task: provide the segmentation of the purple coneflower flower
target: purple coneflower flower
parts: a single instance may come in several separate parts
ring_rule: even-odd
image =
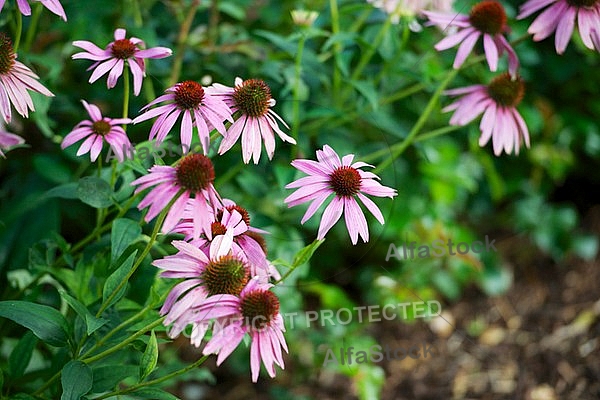
[[[143,113],[133,120],[133,124],[158,116],[151,129],[149,136],[150,141],[156,137],[158,144],[162,143],[181,114],[182,116],[180,135],[183,153],[187,153],[190,149],[193,131],[193,124],[197,127],[200,140],[205,154],[209,151],[210,133],[214,128],[223,135],[226,131],[223,120],[233,121],[229,107],[219,98],[211,96],[201,85],[193,81],[183,81],[165,90],[165,94],[157,98],[142,108]],[[147,111],[150,107],[164,101],[168,103]]]
[[[558,54],[563,54],[572,35],[576,18],[578,23],[579,33],[585,46],[591,49],[594,49],[592,30],[600,28],[600,0],[529,0],[520,7],[520,12],[517,17],[519,20],[525,18],[547,6],[550,6],[536,18],[528,29],[528,33],[533,34],[533,41],[540,41],[546,38],[556,31],[555,38],[555,47]]]
[[[591,30],[591,35],[593,44],[595,48],[599,53],[600,51],[600,28],[599,26],[598,30],[594,29]]]
[[[26,141],[23,138],[17,135],[5,131],[2,123],[0,121],[0,157],[6,158],[2,150],[8,151],[11,147],[22,144]]]
[[[478,144],[483,147],[492,137],[494,153],[498,157],[503,149],[508,155],[513,151],[518,155],[522,141],[529,149],[530,143],[528,130],[524,120],[516,109],[524,94],[524,84],[520,78],[512,79],[509,74],[502,74],[493,79],[489,85],[476,85],[445,91],[449,95],[465,95],[441,111],[446,112],[455,110],[450,120],[450,125],[466,125],[483,113],[480,125],[481,136]]]
[[[200,154],[190,154],[179,161],[177,167],[156,165],[149,169],[150,174],[133,181],[131,185],[138,185],[135,194],[150,187],[155,186],[138,205],[138,210],[150,206],[145,218],[146,223],[155,217],[179,194],[168,212],[161,229],[164,234],[170,232],[181,219],[185,217],[184,211],[189,199],[193,198],[191,205],[194,224],[193,229],[193,237],[197,238],[202,233],[206,234],[211,230],[212,215],[221,205],[221,199],[214,187],[213,182],[215,177],[213,164],[209,158]]]
[[[115,87],[118,79],[122,75],[124,66],[126,61],[133,76],[134,82],[134,93],[136,96],[141,92],[142,81],[145,76],[145,58],[159,59],[170,56],[172,53],[171,49],[164,47],[156,47],[144,50],[145,44],[141,39],[133,37],[129,39],[125,38],[126,33],[126,29],[116,29],[114,33],[115,40],[107,45],[104,51],[94,44],[88,41],[74,41],[73,45],[77,47],[82,48],[84,52],[77,53],[72,56],[73,59],[87,59],[95,61],[87,70],[94,70],[89,80],[91,84],[108,72],[107,86],[109,89]]]
[[[256,278],[252,278],[238,296],[228,294],[211,296],[204,301],[202,306],[197,309],[198,316],[206,321],[216,318],[213,328],[213,335],[203,350],[203,354],[217,354],[217,367],[225,360],[241,342],[247,332],[251,338],[250,361],[253,383],[258,380],[261,359],[264,366],[271,377],[275,376],[274,363],[284,369],[284,363],[281,348],[288,352],[287,344],[283,335],[285,329],[282,316],[279,312],[280,303],[276,295],[269,290],[273,285],[262,282]]]
[[[114,152],[119,161],[123,162],[125,158],[125,152],[131,148],[131,144],[124,130],[120,125],[127,124],[132,121],[128,118],[122,118],[112,119],[107,117],[103,117],[99,108],[93,104],[88,104],[85,100],[81,100],[83,105],[91,118],[91,120],[84,120],[77,124],[74,128],[63,140],[60,147],[64,149],[78,141],[87,138],[82,144],[77,152],[77,156],[90,152],[90,156],[92,163],[96,160],[102,149],[104,140],[108,143]]]
[[[458,30],[445,38],[434,46],[439,51],[448,49],[461,43],[458,50],[453,64],[453,68],[459,68],[471,52],[478,39],[483,35],[483,45],[487,61],[491,71],[496,71],[499,57],[506,51],[508,55],[509,72],[512,76],[516,75],[519,64],[516,54],[503,34],[509,31],[507,24],[507,18],[503,6],[496,0],[485,0],[473,6],[469,15],[452,13],[422,12],[428,17],[432,24],[438,25],[441,29],[446,29],[451,26],[456,26]]]
[[[328,231],[339,219],[344,211],[346,225],[353,244],[357,243],[359,233],[364,242],[369,241],[369,233],[366,218],[357,201],[359,199],[381,224],[384,224],[384,218],[376,204],[362,193],[380,197],[388,197],[392,198],[397,194],[395,189],[380,185],[377,175],[358,169],[366,166],[373,167],[363,162],[352,163],[354,154],[345,155],[341,160],[335,151],[330,146],[325,145],[322,150],[317,150],[316,154],[318,161],[297,159],[291,162],[292,166],[309,175],[286,185],[286,188],[299,188],[296,192],[287,197],[284,201],[290,207],[312,201],[301,221],[302,224],[312,216],[332,193],[334,198],[324,211],[319,228],[317,239],[322,240]]]
[[[54,96],[51,92],[38,82],[39,77],[26,66],[17,60],[13,48],[11,40],[4,34],[0,32],[0,108],[5,122],[11,122],[11,103],[20,115],[27,119],[29,110],[35,111],[31,97],[27,90],[35,91],[47,96]]]
[[[163,270],[160,277],[180,279],[186,279],[173,287],[166,299],[160,311],[161,315],[166,315],[164,326],[173,325],[168,333],[171,338],[177,337],[188,325],[192,324],[194,329],[191,339],[192,345],[199,346],[209,325],[209,321],[198,317],[197,309],[201,307],[209,296],[222,294],[239,295],[250,279],[250,270],[248,265],[237,255],[231,253],[232,235],[228,233],[220,236],[211,242],[209,256],[195,246],[185,241],[173,241],[172,245],[179,250],[177,254],[153,261],[153,265]]]
[[[58,0],[36,0],[39,2],[49,10],[60,17],[65,21],[67,20],[66,15],[62,6]],[[21,14],[28,16],[31,15],[31,8],[27,0],[17,0],[17,5]],[[0,12],[4,5],[6,0],[0,0]]]
[[[243,257],[251,265],[251,272],[252,276],[266,273],[276,278],[280,275],[277,270],[270,264],[266,258],[266,243],[262,235],[269,232],[250,226],[250,216],[247,210],[228,199],[223,199],[223,207],[217,210],[216,215],[212,215],[211,228],[208,235],[201,234],[200,237],[193,240],[193,215],[191,211],[191,207],[187,207],[185,211],[185,218],[180,221],[173,230],[175,232],[185,234],[185,240],[191,240],[191,243],[206,253],[211,242],[214,238],[227,232],[231,231],[233,235],[232,249]]]
[[[234,88],[219,84],[215,84],[207,88],[208,93],[222,97],[235,115],[235,121],[229,128],[224,136],[218,151],[220,155],[229,150],[237,141],[241,137],[243,160],[247,165],[252,157],[255,164],[259,161],[262,147],[261,138],[264,142],[268,157],[272,159],[275,148],[275,140],[274,131],[285,142],[296,144],[295,140],[279,129],[278,120],[289,129],[285,121],[271,109],[277,102],[272,98],[270,88],[265,82],[259,79],[250,79],[245,81],[238,77],[234,83]]]

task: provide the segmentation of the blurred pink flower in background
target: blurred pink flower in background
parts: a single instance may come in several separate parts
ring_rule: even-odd
[[[453,65],[454,68],[459,68],[464,62],[479,39],[483,36],[483,46],[489,67],[492,72],[497,70],[499,58],[505,51],[508,55],[509,73],[515,77],[519,62],[516,54],[504,35],[509,29],[506,23],[507,19],[503,6],[495,0],[485,0],[473,6],[469,15],[459,14],[452,12],[443,13],[426,11],[423,13],[430,19],[430,25],[436,25],[445,31],[449,27],[458,27],[457,31],[443,39],[435,45],[435,49],[439,51],[445,50],[456,46],[460,43]]]
[[[517,19],[523,19],[548,6],[533,22],[528,29],[528,33],[533,34],[533,41],[540,41],[548,37],[555,31],[555,46],[557,54],[563,54],[573,33],[575,23],[575,19],[577,19],[580,36],[585,46],[594,50],[593,36],[592,31],[600,29],[600,1],[596,0],[530,0],[521,5]]]
[[[172,54],[171,49],[164,47],[156,47],[144,50],[145,44],[141,39],[134,37],[129,39],[125,38],[126,33],[126,29],[116,29],[114,33],[114,41],[108,44],[104,50],[90,42],[81,40],[73,42],[73,45],[86,51],[72,55],[72,59],[87,59],[95,61],[87,70],[94,70],[89,80],[91,84],[108,72],[107,86],[109,89],[115,87],[118,79],[122,74],[126,61],[133,76],[134,82],[134,93],[137,97],[141,91],[142,81],[145,76],[145,58],[158,59],[167,57]]]
[[[61,3],[57,0],[36,0],[36,2],[39,2],[45,7],[53,13],[59,16],[66,22],[67,18]],[[22,14],[27,16],[31,15],[31,8],[27,0],[16,0],[18,8],[21,13]],[[2,10],[5,4],[6,0],[0,0],[0,11]]]
[[[380,178],[373,173],[360,170],[359,168],[372,166],[363,162],[353,162],[354,154],[345,155],[341,160],[336,152],[330,146],[325,145],[322,150],[317,150],[316,154],[318,161],[298,159],[291,162],[292,166],[309,175],[286,185],[288,189],[299,188],[283,201],[291,207],[307,202],[311,202],[301,221],[303,225],[333,193],[333,199],[324,211],[319,228],[317,239],[321,240],[345,212],[345,222],[353,244],[357,244],[359,233],[364,242],[368,242],[369,234],[367,222],[364,214],[357,201],[359,199],[381,224],[384,224],[384,218],[376,204],[368,198],[364,194],[380,197],[388,197],[392,198],[397,195],[396,190],[382,185],[376,181]]]
[[[123,162],[125,158],[125,152],[132,147],[132,146],[124,130],[120,125],[131,123],[131,120],[127,118],[112,119],[107,117],[103,117],[99,108],[93,104],[89,104],[83,99],[82,103],[92,120],[84,120],[77,124],[74,128],[63,140],[60,147],[63,149],[85,138],[86,139],[82,144],[77,152],[77,156],[90,152],[90,157],[92,162],[96,161],[102,149],[104,141],[108,143],[119,161]]]
[[[55,96],[36,80],[40,78],[25,65],[16,60],[16,55],[14,52],[11,40],[3,33],[0,33],[0,109],[5,122],[10,123],[12,118],[11,104],[22,117],[27,118],[29,110],[35,111],[31,97],[27,90],[35,91],[47,96]]]
[[[193,125],[197,126],[199,138],[205,155],[208,151],[210,142],[210,132],[214,129],[224,135],[226,131],[223,121],[233,122],[230,109],[221,98],[210,95],[199,83],[192,81],[183,81],[165,90],[165,94],[160,96],[142,108],[143,113],[133,120],[134,124],[144,121],[157,116],[160,117],[154,122],[148,138],[152,141],[155,137],[158,144],[163,142],[180,115],[182,116],[180,135],[183,153],[190,152],[193,132]],[[149,108],[162,102],[167,102],[150,110]]]
[[[423,11],[448,12],[452,11],[453,0],[366,0],[375,7],[390,15],[391,22],[395,24],[399,23],[402,17],[412,18],[423,15]],[[415,19],[409,22],[409,27],[414,31],[420,31],[421,27]]]
[[[519,155],[519,149],[524,141],[528,149],[530,144],[528,128],[516,108],[524,94],[524,85],[520,78],[513,79],[507,74],[502,74],[493,79],[489,85],[475,85],[446,91],[445,94],[462,97],[444,108],[442,112],[455,111],[450,120],[450,125],[466,125],[483,113],[480,125],[481,136],[478,144],[483,147],[492,139],[494,153],[497,157],[504,151],[510,155],[514,149],[515,154]]]
[[[265,82],[259,79],[243,80],[239,77],[235,79],[234,88],[219,84],[215,84],[205,89],[210,94],[222,98],[231,109],[234,114],[235,121],[228,129],[218,150],[219,154],[223,154],[231,148],[241,136],[241,140],[243,160],[247,165],[252,157],[256,165],[260,158],[262,146],[261,139],[264,143],[268,158],[272,159],[275,148],[275,132],[283,141],[296,144],[295,140],[280,130],[277,120],[281,122],[285,127],[289,128],[283,119],[271,109],[277,102],[272,98],[270,88]]]

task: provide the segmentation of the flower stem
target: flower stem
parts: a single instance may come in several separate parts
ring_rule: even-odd
[[[173,66],[170,77],[169,76],[168,86],[172,86],[178,82],[181,72],[184,55],[186,47],[186,41],[196,12],[200,4],[200,0],[193,0],[185,19],[181,26],[177,39],[177,46]]]
[[[128,118],[129,101],[130,83],[130,79],[129,75],[126,70],[126,72],[122,75],[124,75],[124,86],[123,105],[122,118]],[[122,127],[125,132],[127,128],[127,124],[123,124]]]
[[[373,174],[382,170],[392,163],[395,159],[401,155],[404,151],[413,141],[428,119],[439,99],[442,93],[458,72],[458,69],[452,69],[444,80],[436,90],[430,99],[427,105],[417,121],[405,139],[391,150],[391,154],[389,158],[385,159],[378,167],[373,170]]]
[[[340,43],[336,42],[333,47],[334,55],[334,62],[333,71],[332,86],[334,99],[340,99],[338,98],[341,81],[341,72],[338,65],[338,62],[342,48]],[[339,15],[337,4],[337,0],[330,0],[330,8],[332,29],[332,33],[334,36],[338,34],[340,30]]]
[[[18,50],[20,43],[22,32],[23,21],[22,20],[22,16],[18,9],[16,11],[17,16],[16,21],[17,23],[15,35],[14,45],[13,47],[14,53],[18,53]]]
[[[37,28],[38,23],[42,12],[42,8],[43,8],[41,3],[37,3],[33,5],[32,14],[29,25],[26,35],[24,49],[27,53],[31,49]]]
[[[147,256],[154,244],[159,231],[168,212],[176,200],[180,197],[183,192],[182,188],[177,195],[173,197],[164,210],[160,213],[153,230],[150,238],[146,246],[134,263],[131,269],[109,296],[102,304],[95,317],[98,317],[105,311],[119,292],[125,285],[141,264],[145,257]]]
[[[198,367],[205,362],[209,355],[205,355],[199,359],[195,362],[183,368],[166,375],[162,377],[158,378],[152,380],[127,387],[127,388],[108,393],[96,398],[95,400],[99,400],[132,392],[141,388],[154,385],[168,380],[175,377],[186,373]]]
[[[360,76],[364,69],[371,59],[380,45],[388,31],[391,26],[391,17],[389,16],[379,31],[372,44],[366,52],[364,52],[356,68],[351,76],[351,80],[356,80]]]
[[[295,63],[295,78],[293,92],[292,126],[291,135],[297,142],[298,134],[298,129],[300,125],[300,86],[302,66],[302,57],[304,46],[306,41],[306,37],[303,33],[299,38],[297,53]],[[292,158],[296,158],[297,152],[298,151],[297,146],[293,146],[293,151]]]

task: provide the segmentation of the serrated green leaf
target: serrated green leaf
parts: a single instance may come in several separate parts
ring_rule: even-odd
[[[127,247],[135,241],[142,234],[142,230],[138,223],[132,220],[123,218],[120,218],[113,221],[111,233],[111,263],[114,263]]]
[[[53,346],[60,347],[68,345],[68,325],[66,320],[60,312],[51,307],[30,302],[24,301],[0,301],[0,316],[10,319],[19,324],[31,330],[40,340]]]
[[[292,268],[296,268],[308,262],[316,250],[325,240],[315,240],[310,244],[301,249],[296,255],[292,264]]]
[[[135,395],[140,398],[156,400],[179,400],[179,398],[170,393],[158,388],[154,388],[146,387],[147,388],[142,388],[130,393]]]
[[[95,208],[105,208],[113,204],[111,198],[112,190],[109,184],[105,180],[91,176],[82,178],[79,181],[77,189],[77,197],[83,202]]]
[[[158,358],[158,346],[156,336],[154,330],[152,330],[150,338],[147,345],[146,349],[143,354],[140,363],[140,381],[143,381],[155,368],[157,364]]]
[[[93,374],[91,368],[86,364],[78,360],[72,360],[64,366],[61,377],[61,381],[63,392],[61,396],[61,400],[80,400],[82,396],[89,392],[92,387],[93,381]]]
[[[37,339],[31,331],[28,331],[19,341],[9,356],[9,370],[12,378],[18,378],[22,376],[30,362],[33,351],[37,343]]]
[[[137,251],[136,249],[123,263],[123,264],[108,277],[104,285],[103,290],[103,302],[105,302],[112,294],[116,289],[121,282],[127,275],[131,270]],[[127,285],[123,285],[117,294],[106,307],[108,308],[120,299],[124,294],[126,290]]]
[[[102,326],[108,322],[107,320],[100,318],[95,317],[83,304],[76,299],[71,296],[63,290],[58,290],[61,296],[76,312],[84,321],[86,325],[86,331],[88,336],[90,335]]]

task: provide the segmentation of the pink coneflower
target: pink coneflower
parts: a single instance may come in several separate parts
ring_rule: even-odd
[[[483,35],[483,45],[487,61],[491,71],[496,71],[499,57],[506,51],[508,58],[509,71],[512,76],[516,75],[519,64],[516,54],[504,35],[509,29],[506,23],[507,19],[503,6],[495,0],[485,0],[472,7],[469,15],[450,13],[424,12],[431,22],[444,30],[451,26],[456,26],[458,30],[445,38],[434,46],[439,51],[448,49],[461,43],[458,50],[453,64],[453,68],[459,68],[471,52],[478,39]]]
[[[599,53],[600,51],[600,27],[598,27],[598,30],[594,29],[591,30],[592,34],[591,35],[593,44],[595,48]]]
[[[268,232],[250,226],[250,216],[247,210],[228,199],[223,199],[223,207],[217,210],[216,214],[212,216],[211,228],[207,235],[201,234],[198,238],[193,240],[193,215],[191,207],[186,207],[185,212],[185,218],[178,223],[172,231],[184,234],[186,240],[191,240],[191,243],[206,253],[211,242],[214,238],[227,232],[231,231],[233,235],[233,241],[232,248],[235,252],[239,252],[244,259],[250,264],[252,275],[264,274],[265,272],[269,275],[276,277],[280,274],[268,262],[266,258],[266,244],[262,235]]]
[[[27,90],[35,91],[47,96],[54,96],[51,92],[38,82],[39,77],[26,66],[17,60],[13,48],[11,40],[4,34],[0,32],[0,107],[4,119],[7,123],[11,122],[11,103],[20,115],[27,119],[29,110],[35,111],[31,97]]]
[[[166,315],[164,326],[172,325],[168,335],[174,339],[190,324],[194,325],[195,331],[191,338],[192,345],[199,346],[208,327],[208,321],[196,321],[197,309],[203,305],[206,298],[215,295],[222,294],[239,295],[250,279],[249,266],[238,255],[230,252],[232,241],[231,233],[218,236],[210,245],[209,256],[195,246],[184,241],[173,241],[172,245],[179,250],[177,254],[153,261],[153,265],[163,270],[160,277],[180,279],[186,279],[173,287],[166,299],[160,311],[161,315]]]
[[[330,146],[325,145],[322,150],[317,150],[316,154],[318,161],[300,159],[292,161],[292,166],[309,175],[286,185],[286,188],[300,188],[283,201],[290,207],[307,202],[312,201],[301,221],[302,224],[312,216],[331,194],[335,196],[325,210],[320,224],[317,239],[322,240],[328,231],[339,219],[344,211],[346,225],[353,244],[357,243],[359,233],[364,242],[369,241],[369,233],[366,219],[356,199],[357,197],[375,217],[380,223],[384,225],[384,218],[376,204],[362,193],[380,197],[388,197],[392,198],[397,194],[395,189],[383,186],[377,181],[378,177],[373,173],[360,170],[359,168],[372,165],[361,162],[352,163],[354,154],[345,155],[341,160],[335,151]]]
[[[220,99],[210,95],[199,83],[192,81],[184,81],[165,90],[165,94],[157,98],[141,109],[145,112],[133,120],[133,124],[158,116],[150,131],[149,137],[150,141],[156,137],[158,144],[162,143],[181,114],[182,116],[180,135],[183,153],[187,153],[190,149],[193,131],[193,124],[197,127],[200,140],[205,155],[209,149],[210,133],[214,128],[223,135],[226,131],[223,120],[233,121],[229,107]],[[147,111],[150,107],[164,101],[168,103]]]
[[[164,234],[170,232],[181,219],[185,217],[184,211],[189,199],[192,199],[191,205],[194,224],[193,229],[193,235],[195,239],[202,233],[207,234],[211,228],[211,216],[221,204],[220,197],[214,187],[213,182],[215,177],[213,164],[209,158],[200,154],[190,154],[179,161],[177,167],[156,165],[149,170],[150,174],[133,181],[131,185],[138,185],[135,194],[150,187],[155,186],[138,205],[138,210],[150,206],[145,218],[147,223],[155,217],[180,193],[168,212],[161,229]]]
[[[218,84],[214,84],[206,90],[212,94],[223,98],[225,102],[235,114],[235,121],[228,129],[218,150],[219,154],[223,154],[231,148],[241,136],[243,160],[247,165],[252,157],[255,164],[259,161],[262,147],[261,138],[264,142],[268,157],[272,159],[275,148],[275,131],[283,141],[296,144],[295,140],[280,130],[277,120],[281,122],[285,127],[289,129],[285,121],[271,109],[277,102],[272,98],[270,88],[265,82],[259,79],[243,80],[239,77],[235,79],[234,88]]]
[[[95,162],[102,149],[104,141],[108,143],[114,152],[119,161],[123,162],[125,158],[125,151],[131,148],[131,144],[124,130],[121,125],[130,123],[132,121],[128,118],[122,118],[112,119],[107,117],[103,117],[99,108],[93,104],[89,104],[83,99],[82,103],[92,120],[84,120],[78,123],[74,128],[63,140],[60,147],[63,149],[87,137],[77,152],[77,156],[90,152],[91,161]]]
[[[216,318],[212,337],[203,350],[203,355],[217,354],[217,367],[225,360],[241,342],[245,334],[249,334],[251,340],[250,361],[253,383],[258,380],[261,360],[271,378],[275,376],[274,363],[284,369],[284,363],[281,348],[288,352],[287,344],[283,335],[285,329],[282,316],[279,312],[280,303],[276,295],[269,290],[273,286],[253,277],[238,297],[233,295],[217,295],[207,298],[196,312],[198,317],[205,321]]]
[[[136,96],[141,92],[142,81],[145,76],[145,58],[158,59],[167,57],[172,54],[171,49],[164,47],[156,47],[144,50],[145,44],[141,39],[134,37],[129,39],[125,38],[126,33],[126,29],[116,29],[114,33],[115,40],[107,45],[104,51],[94,44],[88,41],[74,41],[73,45],[77,47],[82,48],[84,52],[77,53],[72,56],[73,59],[87,59],[95,61],[87,70],[94,70],[89,80],[91,84],[108,72],[107,86],[109,89],[115,87],[118,79],[122,74],[126,61],[133,76],[134,82],[134,93]]]
[[[0,157],[6,158],[2,150],[8,151],[11,147],[19,145],[24,143],[25,141],[23,138],[17,135],[4,131],[3,125],[0,121]]]
[[[59,16],[65,21],[67,20],[66,15],[62,6],[58,0],[37,0],[37,2],[41,2],[43,6],[44,6],[53,13]],[[17,0],[17,5],[21,14],[28,16],[31,15],[31,9],[29,4],[27,0]],[[6,0],[0,0],[0,12],[4,5]]]
[[[558,54],[563,54],[565,50],[573,32],[575,21],[577,19],[580,36],[585,46],[591,49],[594,49],[592,30],[600,27],[600,0],[529,0],[520,7],[520,12],[517,17],[519,20],[525,18],[547,6],[550,6],[536,18],[528,29],[528,33],[533,34],[533,41],[540,41],[546,38],[556,31],[555,40],[555,47]]]
[[[492,137],[494,153],[497,157],[504,150],[508,155],[514,150],[515,154],[519,155],[519,149],[523,141],[529,149],[530,143],[528,130],[525,122],[516,109],[524,94],[524,84],[520,78],[513,79],[507,74],[502,74],[493,79],[489,85],[475,85],[446,91],[445,93],[451,95],[465,95],[441,111],[446,112],[455,110],[450,120],[450,125],[466,125],[483,113],[480,125],[481,135],[478,144],[483,147]]]

